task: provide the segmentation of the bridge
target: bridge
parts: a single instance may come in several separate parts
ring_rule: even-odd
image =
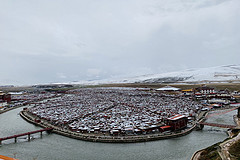
[[[221,110],[217,112],[212,113],[207,115],[206,118],[211,118],[209,117],[220,115],[225,114],[234,110],[238,109],[239,107],[240,106],[229,109],[225,110]]]
[[[2,141],[10,139],[15,139],[15,144],[17,142],[17,138],[19,137],[26,136],[27,134],[28,138],[28,141],[30,141],[30,136],[31,134],[40,133],[40,134],[42,138],[42,132],[46,131],[46,132],[50,133],[53,129],[54,128],[46,128],[44,129],[38,130],[24,133],[11,136],[2,138],[0,138],[0,146],[2,143]]]
[[[219,112],[215,112],[210,114],[203,119],[198,122],[197,125],[197,130],[201,129],[200,130],[205,126],[203,125],[205,125],[224,128],[235,129],[239,127],[235,125],[225,124],[211,123],[205,122],[206,119],[212,117],[212,116],[216,116],[220,115],[225,114],[236,109],[237,109],[237,117],[240,118],[240,103],[236,103],[238,104],[229,105],[232,107],[233,107],[233,108],[226,110],[220,110]]]
[[[220,124],[214,123],[201,122],[197,124],[203,125],[214,126],[215,127],[226,128],[233,129],[237,127],[236,125]]]

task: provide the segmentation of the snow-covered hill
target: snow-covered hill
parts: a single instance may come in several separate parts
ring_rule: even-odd
[[[73,82],[70,84],[76,84],[93,85],[102,84],[123,83],[192,83],[196,84],[201,83],[222,83],[220,82],[227,83],[231,82],[234,83],[240,83],[240,65],[226,65],[224,66],[212,67],[206,68],[190,69],[181,71],[164,73],[160,74],[144,75],[135,77],[119,79],[111,79],[99,80],[89,81]]]
[[[144,83],[182,83],[191,83],[212,82],[240,82],[240,65],[226,65],[224,66],[212,67],[206,68],[194,69],[190,69],[182,71],[165,73],[152,75],[140,76],[129,79],[125,79],[123,82],[128,83],[126,82],[131,82],[131,83],[135,82]]]

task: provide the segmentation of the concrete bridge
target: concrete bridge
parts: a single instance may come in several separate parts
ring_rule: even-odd
[[[203,125],[206,125],[211,126],[225,128],[234,129],[238,126],[234,125],[222,124],[213,123],[201,122],[197,124]]]
[[[239,126],[233,125],[225,124],[211,123],[205,122],[206,118],[210,117],[214,115],[215,116],[227,113],[230,111],[232,111],[236,109],[237,109],[237,117],[240,118],[240,108],[239,106],[240,104],[237,104],[237,107],[233,108],[229,110],[218,113],[210,114],[212,115],[208,116],[197,123],[196,128],[198,130],[199,130],[203,129],[204,125],[212,126],[217,127],[225,128],[234,129],[239,129]]]
[[[19,137],[26,136],[27,134],[28,138],[28,141],[30,141],[30,136],[31,134],[40,133],[40,134],[42,138],[42,132],[46,131],[46,132],[50,133],[53,129],[54,128],[46,128],[44,129],[38,130],[25,133],[15,135],[6,137],[0,138],[0,146],[2,143],[2,141],[10,139],[15,139],[15,144],[17,142],[17,138]]]

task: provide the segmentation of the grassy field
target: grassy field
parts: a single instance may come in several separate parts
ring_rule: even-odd
[[[225,141],[229,140],[229,138],[226,138],[224,141],[220,142],[217,143],[204,149],[201,154],[199,158],[199,160],[222,160],[222,159],[219,154],[218,151],[220,148],[220,146],[219,145]]]
[[[145,88],[145,87],[154,89],[163,87],[167,85],[168,85],[179,88],[184,89],[189,89],[199,87],[203,85],[204,84],[167,84],[151,83],[153,84],[148,83],[144,84],[140,83],[132,83],[130,84],[108,84],[100,85],[98,86],[107,87],[132,87],[141,88]],[[206,86],[213,87],[217,90],[223,90],[227,88],[228,89],[231,91],[240,91],[240,83],[211,83],[209,84],[205,84]]]
[[[229,153],[233,156],[232,159],[235,160],[239,160],[240,158],[240,141],[238,141],[238,143],[233,144],[229,149]]]
[[[189,89],[199,87],[203,85],[204,84],[169,84],[151,83],[126,83],[124,84],[109,84],[93,85],[89,86],[79,85],[75,85],[74,88],[91,87],[91,88],[96,87],[126,87],[143,88],[150,88],[154,89],[163,87],[169,85],[182,89]],[[209,83],[204,85],[207,85],[205,86],[213,87],[217,90],[221,90],[228,89],[231,91],[240,91],[240,83]],[[30,86],[19,86],[17,87],[0,87],[0,91],[10,92],[25,91],[32,91],[36,89]],[[67,89],[71,89],[73,88],[69,88]]]
[[[199,160],[222,160],[220,156],[221,155],[219,155],[217,150],[220,143],[216,143],[218,144],[215,144],[203,150],[203,152],[202,152],[200,157]]]

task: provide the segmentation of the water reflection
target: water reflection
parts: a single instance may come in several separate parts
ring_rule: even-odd
[[[226,129],[222,129],[214,127],[205,126],[202,131],[194,131],[188,135],[182,137],[171,139],[140,143],[119,144],[107,143],[96,143],[77,140],[54,134],[44,134],[42,139],[38,137],[30,142],[27,142],[23,139],[19,139],[19,143],[15,143],[7,142],[0,147],[0,154],[13,157],[13,153],[17,153],[17,158],[24,160],[33,160],[33,158],[37,158],[39,160],[57,160],[61,159],[70,160],[77,160],[81,159],[86,160],[100,160],[98,159],[113,160],[117,159],[122,160],[131,159],[135,160],[150,159],[183,160],[190,159],[192,155],[195,151],[206,147],[227,138]],[[39,129],[38,127],[28,123],[18,115],[20,108],[0,115],[0,129],[1,127],[0,137],[26,132]],[[226,115],[222,115],[225,122],[232,121],[232,115],[237,113],[234,111]]]

